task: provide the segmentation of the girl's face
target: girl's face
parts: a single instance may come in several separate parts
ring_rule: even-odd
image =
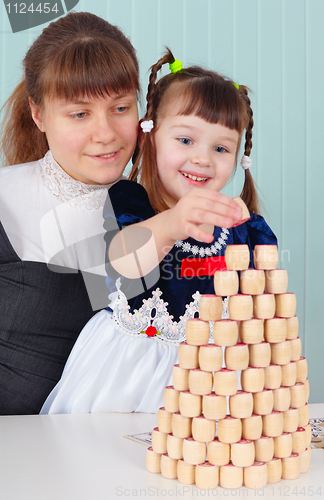
[[[236,130],[232,130],[218,123],[209,123],[195,115],[179,115],[168,106],[159,124],[154,136],[158,174],[164,188],[163,197],[170,208],[193,187],[204,189],[208,188],[219,192],[225,187],[232,173],[235,164],[239,138],[239,134]]]
[[[91,98],[82,97],[75,101],[68,101],[57,98],[46,99],[44,108],[40,109],[31,102],[31,107],[33,119],[41,131],[45,132],[49,146],[55,159],[63,169],[73,178],[87,184],[110,184],[119,179],[132,155],[135,148],[138,131],[138,116],[136,92],[128,94],[111,94],[111,96]]]

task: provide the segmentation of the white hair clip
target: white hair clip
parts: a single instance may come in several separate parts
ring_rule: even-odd
[[[252,161],[250,157],[249,156],[243,155],[241,160],[240,162],[241,166],[244,170],[249,169],[252,165]]]
[[[149,120],[145,121],[142,121],[140,125],[144,133],[149,132],[153,129],[154,125],[153,120]]]

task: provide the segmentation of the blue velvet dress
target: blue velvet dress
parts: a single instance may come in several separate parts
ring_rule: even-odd
[[[178,241],[156,269],[142,279],[126,279],[115,272],[111,264],[107,262],[107,281],[110,303],[107,309],[96,314],[83,329],[68,359],[61,379],[47,399],[41,413],[54,413],[119,412],[156,412],[163,403],[164,388],[172,382],[172,370],[177,361],[177,347],[184,339],[186,319],[197,315],[200,294],[214,293],[213,272],[222,261],[227,244],[248,244],[251,254],[251,268],[253,264],[252,253],[256,244],[277,244],[276,237],[261,216],[252,213],[250,220],[240,226],[230,229],[215,227],[213,243],[207,244],[189,238],[184,241]],[[104,211],[107,247],[118,229],[155,216],[146,192],[138,183],[122,180],[110,188]]]

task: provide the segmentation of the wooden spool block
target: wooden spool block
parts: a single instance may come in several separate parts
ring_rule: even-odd
[[[254,463],[255,459],[255,451],[254,442],[251,440],[240,440],[239,442],[231,444],[231,461],[235,466],[240,467],[249,467]]]
[[[181,413],[177,412],[178,413],[173,413],[171,421],[171,427],[172,431],[171,431],[174,436],[180,438],[186,438],[191,436],[192,434],[192,419],[188,417],[181,415]]]
[[[183,439],[175,436],[174,435],[170,433],[167,437],[167,452],[168,456],[174,459],[182,459],[183,457],[182,448],[183,450]]]
[[[280,387],[281,385],[282,374],[281,367],[280,365],[270,364],[268,367],[264,368],[265,379],[264,388],[269,389],[276,389]]]
[[[238,385],[238,376],[236,371],[227,369],[228,368],[224,368],[214,373],[214,388],[215,394],[222,396],[230,396],[237,393]]]
[[[198,442],[191,437],[184,439],[183,444],[183,459],[186,463],[190,464],[195,465],[205,462],[206,454],[206,443]]]
[[[249,363],[249,349],[247,344],[242,343],[238,343],[233,346],[229,346],[225,348],[225,363],[227,368],[231,370],[243,370],[247,368]]]
[[[178,460],[177,468],[177,472],[178,480],[181,484],[191,485],[195,484],[195,465],[189,464],[185,462],[183,461],[185,460]]]
[[[185,417],[189,417],[191,418],[196,417],[202,414],[202,396],[193,394],[189,391],[181,391],[179,398],[179,409],[181,414]]]
[[[180,367],[178,363],[177,365],[174,365],[173,370],[172,378],[173,386],[177,391],[184,391],[189,390],[189,369],[185,369]]]
[[[204,345],[208,343],[210,334],[209,323],[208,321],[204,321],[198,318],[187,319],[185,332],[186,334],[186,340],[187,344],[197,346]]]
[[[267,293],[280,294],[287,292],[288,284],[288,272],[284,269],[276,269],[272,270],[267,270],[265,273],[265,290]]]
[[[287,340],[291,340],[298,337],[299,327],[299,321],[297,316],[293,316],[289,318],[286,318],[287,324]]]
[[[278,264],[278,247],[275,245],[256,245],[254,248],[253,258],[254,260],[254,267],[257,269],[262,269],[267,270],[276,269]]]
[[[226,266],[228,270],[236,270],[236,271],[248,269],[250,261],[250,251],[248,245],[226,245],[225,256]]]
[[[267,342],[262,342],[258,344],[253,344],[249,345],[249,364],[251,367],[262,368],[268,367],[270,365],[271,355],[271,345]]]
[[[264,368],[249,367],[241,372],[241,383],[243,391],[247,392],[251,392],[253,393],[263,391],[265,379]]]
[[[210,294],[200,295],[199,306],[199,318],[205,321],[215,321],[221,319],[223,310],[223,306],[222,297]]]
[[[199,395],[209,394],[212,392],[213,380],[212,372],[208,372],[198,369],[190,370],[189,377],[189,389],[192,394]]]
[[[290,408],[291,398],[290,388],[282,386],[277,389],[273,389],[274,402],[273,406],[275,411],[284,412],[288,410]]]
[[[240,321],[250,320],[253,315],[253,300],[251,295],[237,294],[238,295],[233,295],[229,297],[228,307],[229,315],[230,319]]]
[[[265,436],[275,437],[280,436],[283,432],[283,413],[278,411],[273,411],[271,414],[262,416],[262,431]]]
[[[206,419],[217,420],[225,418],[227,411],[227,404],[226,397],[218,395],[213,392],[203,396],[203,401],[202,403],[203,413]]]
[[[222,368],[223,358],[223,352],[222,347],[214,344],[208,344],[199,348],[199,356],[198,354],[199,362],[199,366],[201,370],[206,371],[211,371],[211,372],[220,370]]]
[[[155,473],[157,474],[161,472],[161,465],[160,467],[161,461],[161,457],[162,455],[155,452],[154,452],[152,447],[147,448],[146,457],[146,467],[148,472]]]
[[[192,419],[192,436],[196,441],[205,442],[203,443],[209,442],[214,440],[216,432],[216,421],[207,419],[203,416],[199,416]]]
[[[230,464],[220,466],[219,473],[219,484],[222,488],[231,489],[241,488],[243,484],[243,468],[234,466],[231,462]]]
[[[262,462],[255,462],[254,464],[248,467],[244,468],[244,485],[248,488],[256,490],[256,489],[260,489],[265,487],[267,483],[268,472],[266,463]]]
[[[251,416],[253,412],[253,397],[252,393],[239,390],[236,394],[229,397],[229,405],[230,415],[235,418],[246,418]]]
[[[280,460],[282,460],[282,478],[285,479],[296,479],[299,477],[300,473],[300,466],[299,455],[295,453],[288,457]]]
[[[273,459],[274,451],[274,438],[267,436],[261,436],[260,438],[254,441],[255,449],[255,461],[260,462],[268,462]]]
[[[272,294],[265,293],[260,295],[255,295],[253,298],[253,316],[258,319],[266,319],[273,318],[276,309],[276,305],[275,296]]]
[[[226,297],[232,295],[237,295],[239,288],[239,281],[238,272],[235,270],[221,270],[215,272],[214,277],[214,289],[217,296]]]
[[[300,473],[304,473],[308,471],[311,459],[311,446],[308,446],[304,451],[299,454],[300,464]]]
[[[287,335],[287,322],[286,318],[273,317],[273,318],[265,320],[264,325],[264,335],[266,342],[272,343],[285,342]]]
[[[241,207],[242,211],[242,215],[240,220],[233,222],[235,223],[231,226],[234,227],[238,226],[250,219],[250,213],[246,205],[242,199],[243,198],[238,197],[234,197],[233,200],[234,201]]]
[[[177,479],[177,460],[170,457],[166,454],[163,454],[161,458],[161,476],[167,479]]]
[[[178,356],[179,366],[182,368],[187,369],[191,369],[198,368],[199,366],[198,356],[199,350],[199,346],[195,346],[187,344],[186,342],[181,342],[178,348]]]
[[[306,402],[306,391],[305,384],[303,383],[296,383],[294,386],[290,387],[291,396],[291,400],[290,405],[293,408],[299,408],[304,407],[304,406]]]
[[[228,464],[230,461],[230,444],[220,442],[218,438],[216,438],[207,444],[207,457],[209,462],[214,465],[219,466]]]
[[[226,416],[225,418],[218,421],[218,438],[220,442],[231,444],[241,440],[242,434],[242,423],[240,419],[231,417],[232,416]]]
[[[274,457],[279,458],[285,458],[290,456],[292,452],[292,445],[293,447],[292,439],[292,435],[293,434],[284,432],[279,436],[274,437]]]
[[[283,432],[289,432],[291,433],[296,431],[299,425],[298,426],[299,420],[299,416],[298,409],[293,408],[289,408],[289,409],[283,412],[284,422]]]
[[[297,377],[297,368],[296,363],[295,361],[291,361],[290,363],[281,366],[282,374],[282,385],[287,387],[295,385]]]
[[[206,490],[217,488],[219,481],[219,474],[218,467],[208,462],[204,462],[206,463],[196,465],[195,481],[197,487]]]
[[[291,357],[291,341],[288,340],[283,342],[271,344],[271,363],[274,364],[283,365],[287,364],[292,360]]]
[[[252,269],[248,269],[241,272],[240,283],[241,292],[244,294],[253,295],[259,295],[264,293],[265,289],[265,274],[263,270]]]
[[[256,393],[253,394],[253,413],[261,415],[265,415],[269,414],[273,411],[273,407],[274,401],[273,391],[268,389],[264,389],[263,391]]]
[[[308,372],[308,368],[307,361],[305,357],[301,357],[300,359],[295,362],[296,364],[297,371],[296,382],[305,382],[307,378]]]
[[[308,377],[304,383],[305,384],[306,400],[307,401],[308,401],[310,393],[310,389],[309,382]]]
[[[300,359],[301,355],[302,348],[301,341],[299,337],[296,338],[291,340],[290,339],[291,353],[291,360],[293,361],[297,361]]]
[[[239,327],[239,333],[240,339],[243,343],[250,344],[256,344],[262,342],[264,333],[264,324],[263,320],[259,319],[252,318],[251,320],[241,321]]]
[[[305,405],[298,408],[297,407],[298,415],[298,427],[304,427],[308,424],[309,420],[309,415],[310,417],[309,410],[309,406],[307,402]]]
[[[167,438],[168,434],[160,432],[158,428],[157,427],[153,429],[152,434],[152,448],[155,453],[162,454],[167,452]]]
[[[178,391],[172,386],[167,386],[164,391],[164,404],[165,410],[171,413],[179,412],[179,391]]]
[[[213,335],[214,341],[217,346],[231,346],[236,344],[238,340],[238,325],[237,321],[226,319],[214,322],[213,329]]]
[[[306,435],[306,448],[309,444],[310,445],[312,437],[312,431],[310,423],[307,424],[307,425],[303,427],[305,429]]]
[[[246,418],[242,419],[242,438],[245,439],[249,439],[254,441],[261,438],[262,432],[262,416],[260,415],[252,414],[251,417]]]
[[[166,411],[164,407],[160,408],[159,409],[157,415],[157,422],[159,431],[167,434],[171,432],[171,423],[172,413]]]
[[[294,293],[286,293],[282,294],[279,294],[275,295],[276,305],[276,311],[275,315],[279,317],[289,318],[294,316],[296,312],[296,297]]]
[[[298,454],[304,451],[309,443],[307,443],[307,434],[305,428],[301,427],[298,427],[296,431],[291,434],[292,436],[292,452],[294,453],[298,453]]]
[[[268,484],[273,484],[278,482],[281,480],[282,472],[282,463],[281,459],[277,458],[273,458],[271,461],[267,462],[268,476]]]

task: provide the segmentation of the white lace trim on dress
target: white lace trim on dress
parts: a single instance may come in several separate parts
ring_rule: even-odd
[[[192,245],[188,242],[180,240],[176,240],[175,247],[180,248],[185,252],[189,252],[195,255],[199,255],[199,257],[209,257],[218,254],[221,249],[227,244],[226,241],[228,239],[229,231],[227,228],[221,228],[221,232],[216,242],[215,242],[209,247],[204,247],[196,245]]]
[[[110,185],[98,185],[86,184],[76,180],[66,173],[55,160],[51,152],[49,150],[44,157],[39,163],[40,174],[46,188],[57,198],[62,202],[66,202],[72,207],[84,211],[96,212],[102,209],[107,196],[107,190]]]
[[[127,335],[135,337],[139,337],[145,334],[157,341],[167,345],[176,346],[185,340],[185,328],[187,319],[193,318],[199,315],[199,307],[200,293],[198,290],[192,295],[193,301],[186,305],[184,315],[179,317],[179,321],[173,321],[173,316],[168,313],[167,309],[168,303],[161,298],[162,293],[159,288],[152,292],[152,297],[143,300],[143,305],[132,313],[129,312],[130,308],[126,297],[120,289],[121,281],[119,277],[116,282],[117,291],[109,295],[111,302],[110,306],[113,310],[113,320],[120,331]],[[228,299],[225,298],[223,304],[223,318],[228,318]],[[210,337],[209,342],[213,344],[213,322],[209,322],[210,328]]]

